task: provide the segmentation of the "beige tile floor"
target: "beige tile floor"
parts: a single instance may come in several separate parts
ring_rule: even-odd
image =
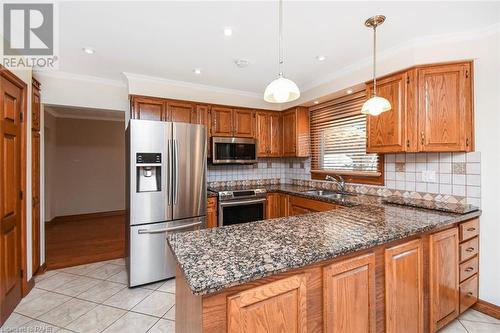
[[[143,332],[154,333],[175,333],[175,280],[169,280],[131,289],[127,288],[127,278],[123,259],[109,261],[73,267],[49,272],[36,277],[36,286],[21,302],[0,330],[2,332],[59,332],[96,333],[100,332],[139,333]],[[457,319],[441,330],[442,333],[500,333],[500,321],[476,311],[468,310]]]

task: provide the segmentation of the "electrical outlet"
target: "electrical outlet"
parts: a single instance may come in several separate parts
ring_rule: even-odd
[[[431,170],[426,170],[422,171],[422,181],[427,182],[435,182],[436,180],[436,172]]]

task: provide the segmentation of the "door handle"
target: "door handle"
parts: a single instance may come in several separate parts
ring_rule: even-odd
[[[174,139],[173,141],[174,159],[174,184],[173,188],[174,190],[174,194],[173,199],[174,205],[176,205],[178,201],[179,180],[179,162],[178,149],[179,151],[178,145],[178,141]]]
[[[172,202],[172,140],[168,138],[167,147],[168,168],[167,173],[167,196],[168,206],[171,206]]]
[[[474,268],[472,267],[468,267],[464,270],[467,272],[470,272],[474,270]]]
[[[470,247],[465,250],[468,252],[473,252],[475,250],[474,247]]]
[[[167,232],[181,230],[200,225],[202,224],[201,220],[200,222],[193,223],[185,225],[175,227],[160,229],[155,230],[141,229],[138,230],[138,234],[152,234],[165,233]]]

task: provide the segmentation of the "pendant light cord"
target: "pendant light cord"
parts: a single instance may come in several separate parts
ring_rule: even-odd
[[[283,7],[283,0],[279,0],[279,56],[278,62],[279,64],[279,76],[282,77],[283,75],[282,69],[283,61],[283,55],[282,42],[283,36],[282,38],[283,20],[282,15]]]
[[[373,80],[374,84],[373,91],[373,96],[376,96],[377,92],[376,91],[376,52],[376,24],[373,28],[374,32],[373,45]]]

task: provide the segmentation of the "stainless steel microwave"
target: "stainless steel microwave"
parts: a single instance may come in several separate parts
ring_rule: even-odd
[[[251,138],[221,137],[212,137],[212,164],[250,164],[257,163],[256,150],[256,140]]]

